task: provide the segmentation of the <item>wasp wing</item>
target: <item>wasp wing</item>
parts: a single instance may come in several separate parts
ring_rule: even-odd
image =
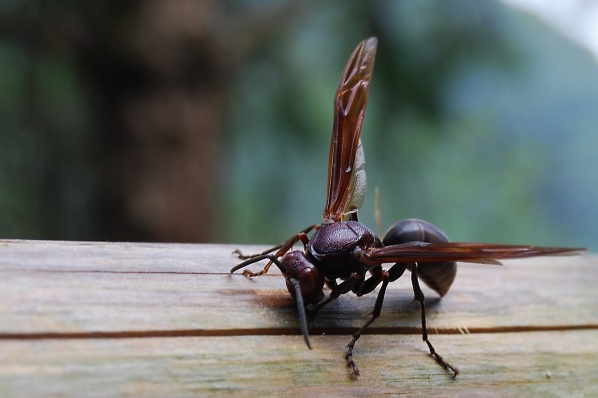
[[[361,140],[359,141],[354,162],[354,167],[349,186],[349,194],[346,200],[343,210],[343,220],[349,219],[351,215],[361,208],[364,200],[367,188],[367,182],[365,168],[365,158]]]
[[[339,221],[347,216],[346,212],[356,212],[365,193],[365,177],[363,152],[360,141],[361,130],[365,113],[371,77],[372,75],[377,44],[377,38],[369,38],[359,44],[350,57],[345,68],[336,94],[334,106],[334,121],[330,149],[328,175],[327,198],[323,216],[323,220]],[[356,156],[359,151],[360,155]]]
[[[386,263],[404,262],[431,263],[449,261],[498,264],[500,259],[512,259],[538,256],[561,255],[574,255],[582,253],[587,249],[575,248],[545,247],[535,246],[511,245],[479,243],[444,242],[438,243],[410,242],[405,244],[391,245],[380,248],[373,248],[364,254],[364,261],[373,266]]]

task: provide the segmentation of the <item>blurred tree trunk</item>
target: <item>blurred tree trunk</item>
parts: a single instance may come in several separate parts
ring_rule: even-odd
[[[0,7],[0,43],[5,53],[21,57],[11,65],[23,66],[26,70],[14,85],[16,93],[25,97],[23,106],[18,95],[5,95],[20,112],[7,134],[22,138],[8,145],[14,155],[5,162],[12,181],[4,185],[10,205],[1,208],[15,214],[8,222],[10,236],[20,238],[199,242],[218,241],[223,229],[218,219],[221,168],[227,155],[221,148],[227,125],[227,95],[231,75],[243,73],[242,60],[252,50],[285,29],[315,2],[284,2],[266,7],[232,6],[225,1],[203,0],[103,2],[34,0]],[[66,100],[56,101],[64,91]]]
[[[208,26],[214,10],[212,1],[152,1],[123,6],[113,1],[110,6],[83,6],[82,21],[83,34],[74,54],[87,75],[94,81],[94,96],[99,104],[98,124],[102,139],[101,203],[98,216],[102,236],[117,240],[132,240],[192,242],[209,241],[214,220],[215,160],[218,153],[218,134],[223,131],[224,94],[224,78],[218,51]]]

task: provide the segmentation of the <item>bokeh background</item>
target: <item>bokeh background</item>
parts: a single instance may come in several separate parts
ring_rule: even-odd
[[[160,1],[9,0],[0,2],[0,238],[250,243],[275,244],[320,219],[324,204],[333,97],[346,59],[361,39],[378,36],[378,51],[362,138],[366,156],[369,192],[359,218],[382,233],[398,218],[419,217],[438,225],[455,241],[584,246],[598,250],[598,65],[595,55],[572,36],[537,15],[508,3],[493,0],[349,1],[252,1],[248,0]],[[595,1],[575,1],[579,17],[597,9]],[[380,188],[381,227],[374,220],[374,186]]]

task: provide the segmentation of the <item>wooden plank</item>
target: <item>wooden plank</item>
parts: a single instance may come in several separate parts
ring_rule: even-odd
[[[296,395],[395,394],[456,396],[545,395],[597,395],[598,381],[594,374],[598,360],[598,256],[540,258],[505,262],[505,266],[461,265],[457,279],[448,295],[440,301],[426,289],[430,338],[439,352],[463,371],[454,381],[426,353],[427,349],[421,341],[418,305],[411,305],[412,294],[408,277],[389,285],[382,315],[357,345],[355,355],[363,376],[357,381],[349,380],[342,356],[350,334],[364,323],[375,302],[375,294],[359,298],[347,294],[320,312],[312,335],[313,351],[306,350],[299,333],[294,304],[286,291],[282,277],[275,274],[253,279],[227,273],[238,261],[231,255],[234,245],[153,244],[25,241],[0,240],[0,396],[205,395],[243,395],[248,392],[275,396],[291,391]],[[244,252],[257,252],[264,247],[243,247]]]
[[[227,272],[238,261],[230,254],[235,246],[217,245],[187,245],[4,241],[0,247],[0,288],[4,295],[0,316],[0,333],[12,333],[154,331],[195,331],[198,335],[227,330],[264,330],[297,328],[295,308],[282,279],[276,272],[253,280],[239,274],[231,275]],[[590,256],[527,259],[507,262],[505,266],[462,264],[452,290],[441,300],[426,288],[429,326],[441,332],[504,330],[545,327],[549,328],[594,326],[598,324],[598,291],[595,287],[598,276],[597,258]],[[375,329],[382,333],[403,328],[416,333],[420,326],[418,305],[413,303],[409,279],[405,277],[389,286],[382,315],[375,323]],[[374,305],[375,294],[360,297],[346,295],[322,310],[317,319],[317,325],[323,332],[360,326]]]
[[[314,350],[307,350],[299,336],[246,336],[125,339],[87,339],[20,341],[0,341],[0,397],[42,397],[65,396],[88,397],[111,396],[240,396],[365,396],[390,395],[459,397],[542,396],[598,396],[597,360],[598,350],[598,330],[581,331],[454,335],[433,336],[433,341],[442,354],[460,367],[462,373],[454,380],[427,355],[427,349],[418,336],[377,335],[364,337],[357,349],[357,359],[363,373],[359,380],[349,380],[347,368],[343,364],[343,348],[347,341],[345,336],[314,336]]]

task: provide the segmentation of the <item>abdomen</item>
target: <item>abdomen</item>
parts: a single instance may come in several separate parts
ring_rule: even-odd
[[[426,221],[417,219],[401,220],[392,225],[385,235],[382,241],[383,245],[386,246],[416,241],[432,243],[445,242],[449,241],[447,235],[440,229],[434,225]],[[418,263],[418,276],[424,283],[435,291],[442,297],[447,293],[456,276],[457,266],[455,262],[437,262],[433,263]]]

